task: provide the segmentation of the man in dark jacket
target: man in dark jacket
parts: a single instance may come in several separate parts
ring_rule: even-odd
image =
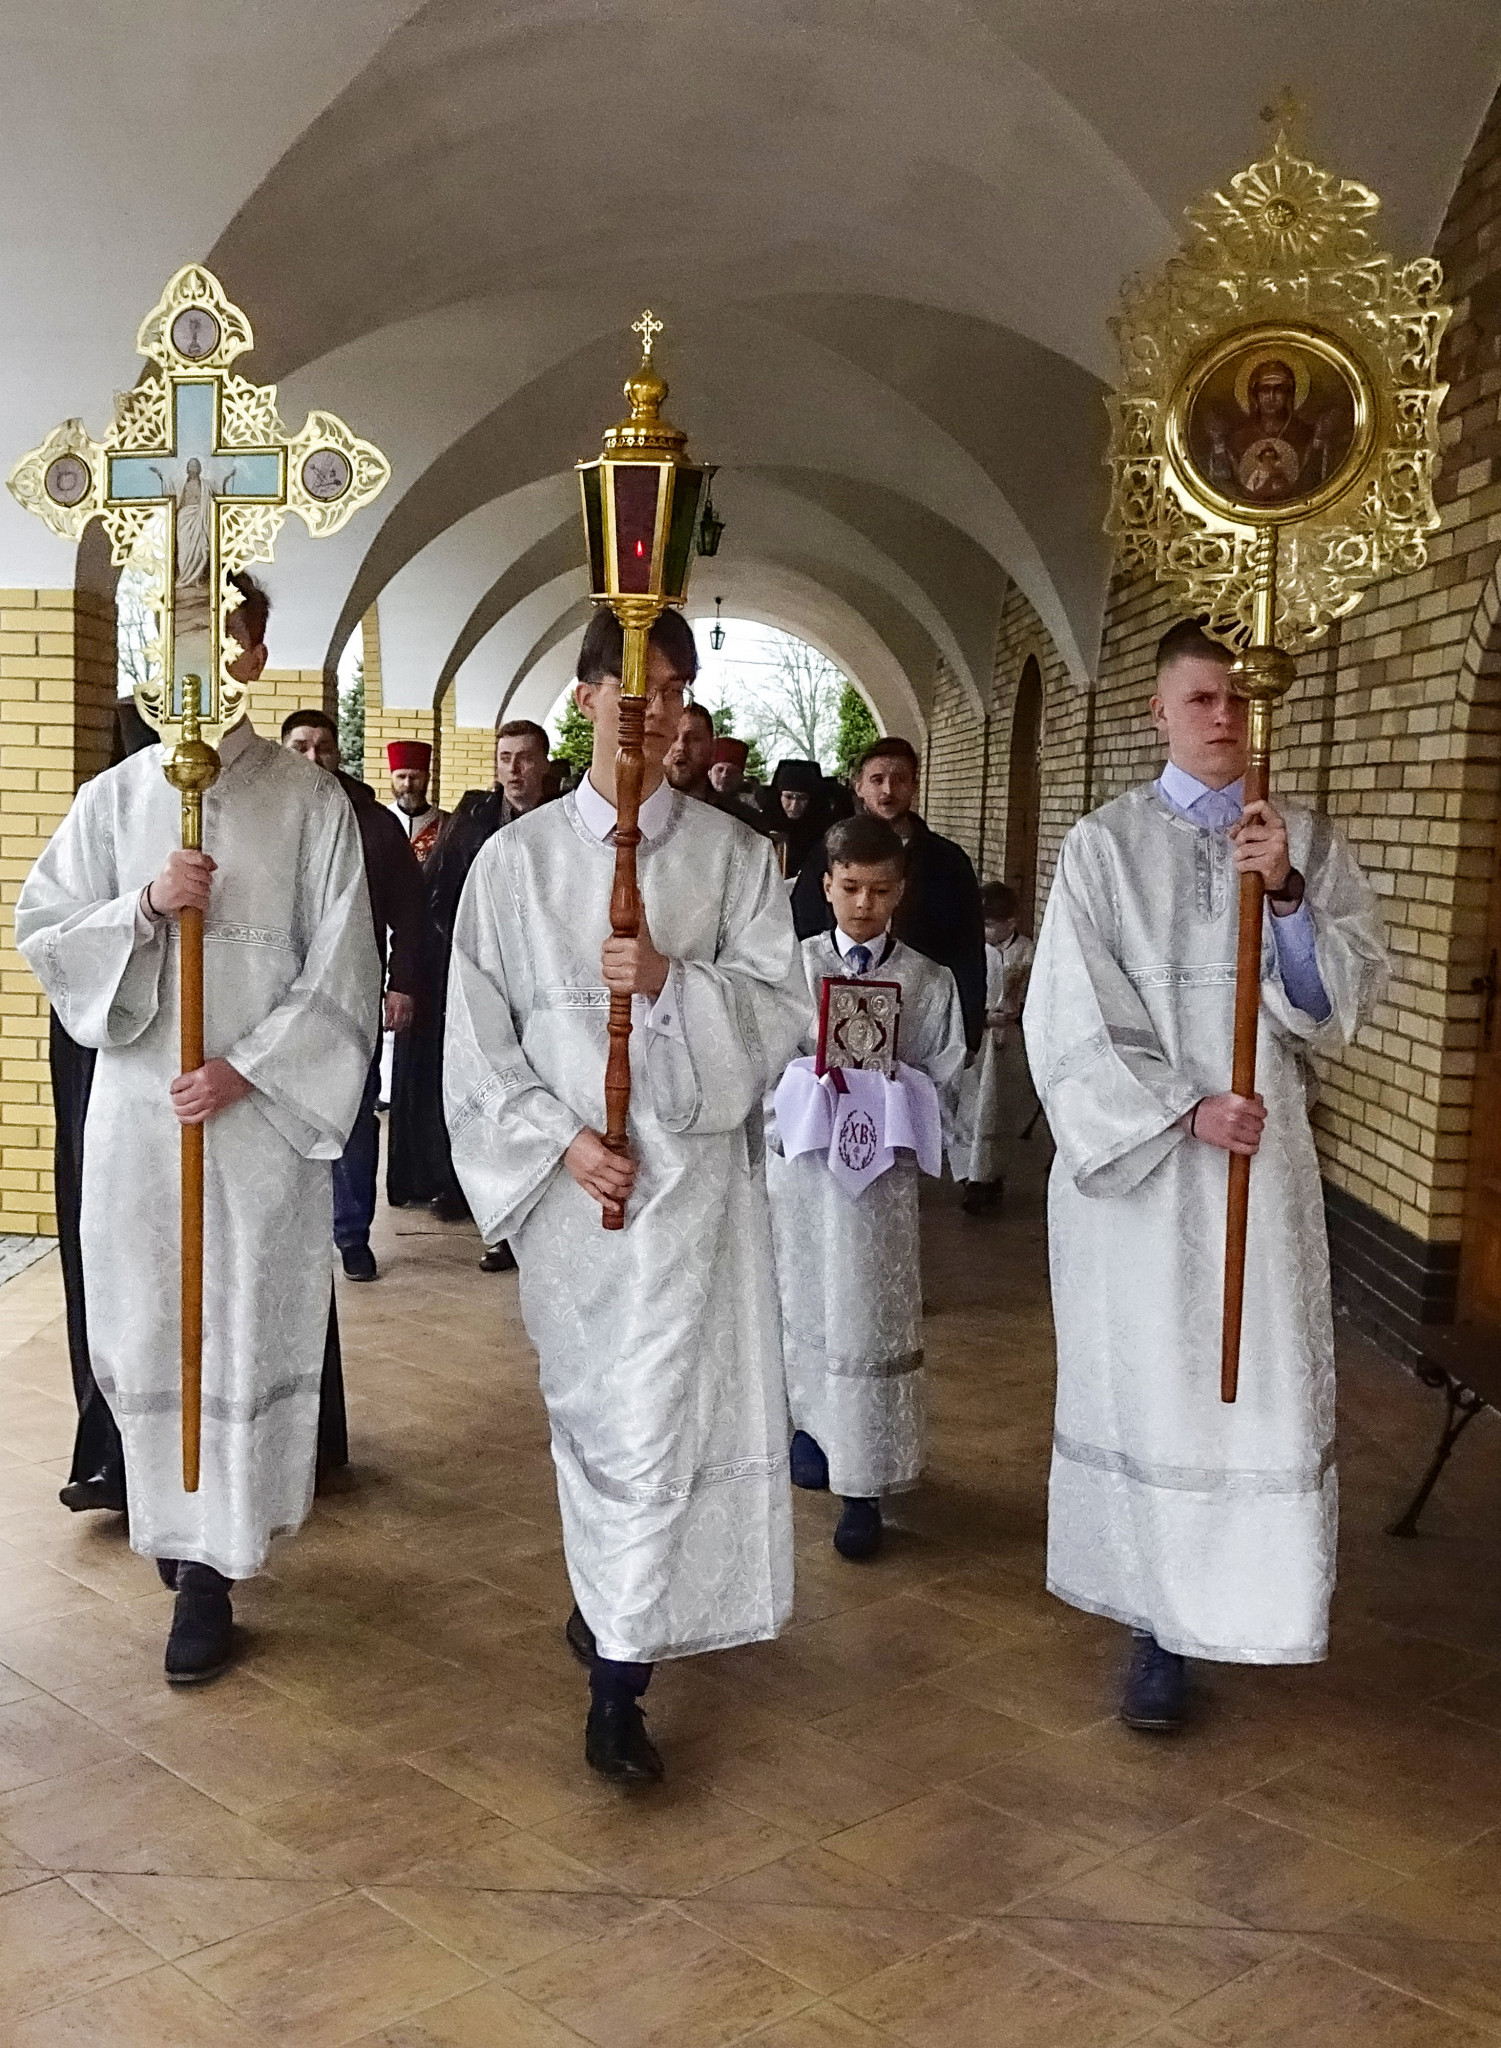
[[[359,830],[384,987],[383,1027],[399,1034],[411,1026],[421,970],[421,942],[424,911],[422,873],[407,834],[393,813],[378,802],[371,787],[340,770],[338,729],[332,718],[320,709],[301,709],[289,714],[282,724],[282,743],[336,776],[351,801]],[[333,1169],[334,1233],[346,1277],[358,1281],[374,1281],[379,1271],[368,1239],[376,1205],[379,1129],[375,1108],[379,1083],[379,1040],[356,1121],[343,1154]]]
[[[542,726],[526,719],[501,722],[496,733],[496,784],[492,789],[465,791],[422,869],[426,901],[419,1003],[412,1029],[398,1042],[392,1080],[390,1156],[387,1177],[388,1200],[396,1206],[425,1201],[440,1216],[458,1219],[469,1213],[453,1169],[443,1105],[442,1068],[448,970],[456,914],[465,881],[482,847],[499,829],[546,801],[549,741]],[[504,1245],[488,1247],[480,1262],[485,1271],[505,1271],[513,1262]]]
[[[892,926],[897,939],[952,970],[958,987],[970,1051],[978,1049],[984,1027],[986,978],[984,924],[979,885],[973,866],[961,846],[931,831],[913,809],[920,769],[915,749],[905,739],[892,737],[873,742],[858,760],[853,788],[861,809],[891,825],[905,842],[907,859],[903,896]],[[792,909],[799,939],[832,928],[834,919],[821,887],[826,863],[822,841],[808,855],[792,894]]]

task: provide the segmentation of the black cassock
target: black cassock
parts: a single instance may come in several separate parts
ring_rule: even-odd
[[[80,1229],[85,1123],[96,1061],[96,1050],[79,1045],[65,1031],[54,1012],[50,1012],[49,1063],[55,1115],[54,1186],[71,1373],[79,1413],[69,1483],[96,1482],[95,1506],[124,1508],[126,1500],[122,1444],[115,1420],[93,1374],[88,1340]],[[348,1465],[347,1423],[336,1302],[331,1292],[320,1393],[317,1472]],[[118,703],[111,766],[159,739],[128,699]]]
[[[442,830],[422,870],[427,908],[423,931],[421,984],[412,1025],[396,1038],[392,1074],[388,1145],[387,1198],[394,1207],[442,1199],[462,1206],[464,1198],[453,1168],[443,1104],[442,1074],[448,974],[455,920],[464,885],[480,850],[497,831],[520,815],[498,789],[466,791]]]

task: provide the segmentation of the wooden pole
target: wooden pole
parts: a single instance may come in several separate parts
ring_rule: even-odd
[[[640,842],[639,812],[644,771],[645,675],[649,626],[625,624],[615,785],[617,822],[615,831],[616,865],[610,907],[611,934],[635,939],[639,934],[642,914],[637,875],[637,848]],[[609,1045],[605,1083],[606,1119],[605,1142],[620,1156],[628,1153],[627,1129],[631,1091],[630,1056],[632,996],[612,991],[608,1024]],[[601,1220],[606,1231],[625,1228],[624,1205],[605,1203]]]
[[[1274,644],[1278,529],[1270,524],[1259,531],[1254,555],[1255,593],[1252,648],[1231,672],[1248,701],[1248,760],[1244,783],[1244,803],[1268,798],[1272,705],[1291,683],[1292,663]],[[1265,884],[1259,874],[1247,873],[1240,876],[1234,1031],[1231,1092],[1249,1098],[1255,1094]],[[1220,1399],[1228,1404],[1237,1400],[1243,1313],[1251,1157],[1229,1154]]]
[[[190,1493],[198,1491],[200,1471],[204,1242],[204,1125],[181,1126],[181,1387],[183,1488]],[[201,678],[188,674],[183,681],[182,737],[165,764],[166,779],[180,792],[182,803],[181,839],[185,851],[202,849],[202,797],[221,771],[218,754],[202,740],[200,728]],[[179,916],[180,1071],[194,1073],[204,1064],[204,916],[198,909],[184,908]]]

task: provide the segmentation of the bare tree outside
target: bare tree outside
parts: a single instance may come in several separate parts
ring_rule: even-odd
[[[145,572],[127,567],[120,573],[116,593],[117,632],[117,673],[119,694],[129,696],[138,685],[159,685],[162,679],[160,661],[153,659],[150,651],[155,618],[146,597],[151,581]]]
[[[708,654],[696,690],[701,701],[721,704],[733,717],[733,731],[754,743],[769,765],[784,757],[812,759],[832,768],[838,749],[841,700],[850,683],[838,666],[814,647],[789,633],[725,620],[731,643],[724,655]]]

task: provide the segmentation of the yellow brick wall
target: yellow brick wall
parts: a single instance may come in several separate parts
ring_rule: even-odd
[[[388,742],[398,739],[426,740],[434,748],[433,769],[429,792],[431,801],[441,804],[442,766],[438,713],[432,708],[386,708],[382,698],[379,626],[375,607],[362,620],[362,651],[365,705],[364,779],[372,785],[382,802],[390,798],[390,777],[385,751]]]
[[[67,810],[78,785],[108,764],[116,678],[114,606],[98,597],[66,590],[0,590],[0,1231],[48,1235],[56,1229],[52,1200],[52,1112],[47,1057],[48,1015],[45,998],[14,948],[14,905],[22,881]]]
[[[291,711],[318,708],[337,718],[337,686],[326,684],[323,670],[314,668],[292,669],[267,667],[252,689],[249,702],[250,718],[261,736],[274,740],[279,738],[282,721]]]
[[[464,791],[472,789],[491,789],[495,781],[494,755],[495,747],[493,727],[460,726],[456,722],[455,693],[450,686],[443,699],[439,714],[442,781],[443,794],[440,800],[444,808],[453,809]]]
[[[1028,657],[1037,657],[1043,684],[1041,755],[1042,807],[1038,842],[1037,911],[1039,918],[1064,834],[1088,804],[1088,693],[1070,682],[1063,662],[1030,602],[1014,584],[1003,604],[986,715],[981,717],[946,665],[940,663],[924,761],[923,812],[930,826],[964,846],[982,879],[1001,879],[1006,871],[1009,775],[1018,686]]]

